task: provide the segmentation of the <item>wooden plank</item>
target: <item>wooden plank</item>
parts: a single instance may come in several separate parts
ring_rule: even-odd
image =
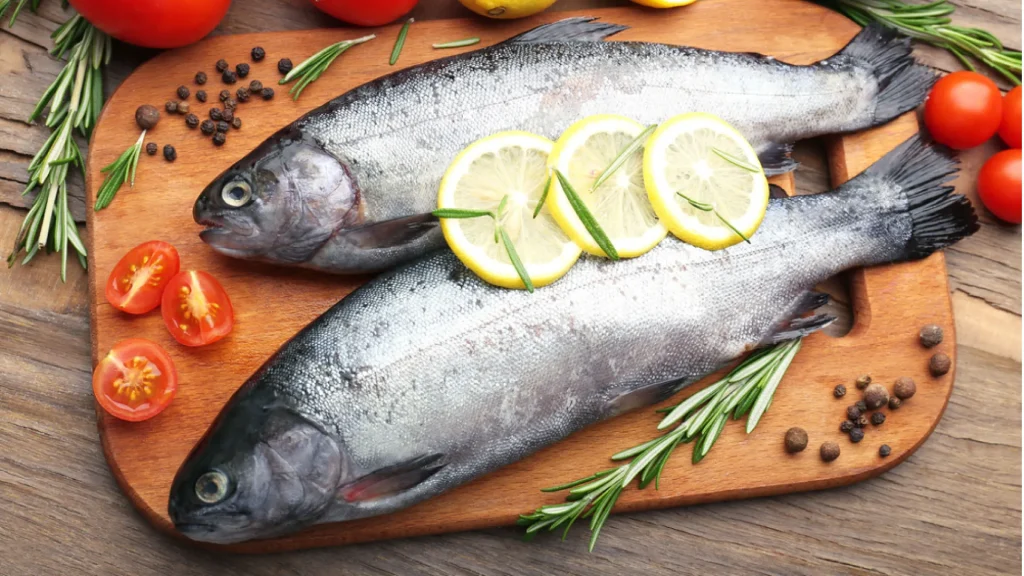
[[[390,70],[384,63],[392,44],[378,41],[347,53],[332,72],[308,88],[299,102],[250,103],[239,109],[246,120],[244,138],[234,135],[212,161],[210,143],[177,122],[164,121],[152,133],[154,140],[175,142],[180,156],[174,164],[148,159],[140,165],[135,192],[124,192],[109,209],[88,215],[93,262],[90,285],[94,359],[128,335],[149,337],[170,349],[184,383],[174,404],[162,416],[141,424],[126,424],[100,413],[100,430],[115,477],[146,517],[165,530],[171,529],[165,511],[169,483],[176,468],[230,394],[282,342],[353,287],[353,281],[251,265],[219,258],[198,241],[189,209],[197,191],[252,146],[305,111],[350,88]],[[839,486],[874,476],[899,463],[921,444],[940,417],[952,387],[952,374],[933,382],[925,373],[925,352],[914,341],[916,327],[932,321],[954,331],[941,254],[919,263],[874,269],[859,276],[853,302],[858,315],[854,329],[846,339],[813,336],[791,370],[792,385],[778,394],[772,413],[750,437],[729,426],[711,458],[696,468],[679,459],[666,470],[663,490],[627,491],[616,510],[627,511]],[[315,527],[291,538],[232,547],[240,551],[280,550],[477,528],[511,523],[517,514],[563,496],[540,494],[539,487],[606,466],[607,453],[651,437],[653,421],[648,409],[602,424],[473,483],[391,516]],[[858,29],[840,15],[807,3],[783,2],[754,21],[747,17],[761,6],[754,0],[698,4],[686,12],[661,13],[614,9],[586,12],[633,26],[620,38],[665,41],[740,51],[764,51],[793,62],[812,62],[836,52]],[[220,278],[236,303],[236,332],[220,344],[187,352],[172,342],[156,316],[130,320],[115,312],[101,296],[106,272],[129,247],[156,235],[177,245],[186,266],[209,270]],[[285,53],[298,60],[325,44],[354,33],[329,30],[214,39],[153,60],[137,70],[110,100],[91,146],[88,191],[90,203],[100,182],[96,171],[137,137],[131,114],[139,103],[164,100],[178,82],[190,79],[197,66],[223,57],[240,62],[251,45],[264,45],[272,62]],[[798,414],[818,445],[825,438],[838,439],[842,409],[830,395],[831,387],[866,371],[868,358],[876,377],[885,383],[907,374],[922,382],[923,389],[886,433],[895,454],[885,461],[877,458],[877,443],[845,444],[846,455],[830,466],[821,462],[812,449],[796,458],[781,458],[780,437]],[[405,45],[402,64],[409,66],[438,56],[428,45],[436,39],[481,35],[485,45],[560,15],[546,14],[541,18],[498,25],[473,19],[420,23]],[[884,129],[842,141],[845,147],[831,174],[854,174],[917,130],[911,114]],[[764,460],[754,468],[737,468],[737,461],[754,452]],[[816,29],[797,32],[792,22],[818,21]],[[266,62],[251,73],[256,79],[268,75]],[[893,286],[915,286],[913,294],[894,291]],[[173,442],[140,442],[140,438],[174,438]],[[393,38],[397,27],[379,31],[382,38]],[[273,309],[246,304],[273,300]],[[723,25],[735,33],[725,38],[717,32]],[[884,359],[871,351],[886,347]]]

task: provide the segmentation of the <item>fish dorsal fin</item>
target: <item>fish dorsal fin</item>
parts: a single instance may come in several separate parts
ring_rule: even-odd
[[[430,477],[445,466],[441,461],[443,454],[429,454],[377,470],[341,487],[338,492],[339,496],[347,502],[366,501],[395,494],[414,487]]]
[[[508,39],[504,42],[521,44],[538,43],[593,42],[598,42],[621,31],[628,29],[628,26],[596,21],[595,17],[573,17],[542,25]]]

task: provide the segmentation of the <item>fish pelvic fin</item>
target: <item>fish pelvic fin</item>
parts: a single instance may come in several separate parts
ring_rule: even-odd
[[[542,25],[506,40],[507,43],[517,43],[521,44],[536,43],[591,42],[598,42],[629,28],[627,26],[604,22],[599,22],[593,17],[573,17]]]
[[[835,317],[827,314],[817,314],[811,316],[796,318],[780,326],[773,333],[768,336],[767,341],[763,344],[768,345],[775,344],[807,336],[829,325],[837,319]]]
[[[772,176],[787,173],[796,169],[800,164],[791,158],[791,154],[793,150],[793,144],[789,143],[784,144],[770,143],[768,146],[758,152],[758,158],[764,171],[767,176]]]
[[[444,467],[443,454],[429,454],[377,470],[341,487],[338,491],[338,496],[348,502],[362,502],[394,495],[405,490],[412,488],[429,478]]]
[[[909,37],[877,23],[870,23],[838,53],[849,57],[868,70],[878,83],[878,93],[875,98],[873,125],[886,122],[920,105],[924,100],[937,77],[931,69],[918,63],[913,57]]]

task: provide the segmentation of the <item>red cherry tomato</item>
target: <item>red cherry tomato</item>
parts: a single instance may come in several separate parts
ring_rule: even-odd
[[[929,132],[936,141],[956,149],[966,149],[982,144],[996,133],[1002,117],[1002,96],[994,82],[977,72],[958,71],[941,78],[934,86],[925,102],[924,119]]]
[[[1020,149],[1011,149],[1002,151],[994,155],[983,165],[978,178],[978,191],[981,199],[987,209],[1000,219],[1011,223],[1020,224],[1022,220],[1022,153]]]
[[[171,334],[178,342],[187,346],[201,346],[217,341],[230,333],[233,327],[233,309],[227,294],[218,281],[208,273],[201,271],[183,271],[172,278],[165,290],[162,298],[161,311],[165,324]]]
[[[312,0],[313,5],[322,11],[342,21],[361,26],[378,26],[390,23],[409,12],[417,4],[418,0]]]
[[[108,413],[120,419],[134,422],[149,419],[164,410],[174,397],[177,389],[177,374],[173,363],[166,351],[153,342],[143,339],[129,339],[117,343],[97,365],[93,375],[93,389],[96,400]]]
[[[1003,99],[1003,112],[1001,121],[998,132],[1002,140],[1010,147],[1020,149],[1022,144],[1022,86],[1017,86],[1005,95]]]
[[[88,21],[104,32],[122,41],[141,46],[155,48],[174,48],[194,43],[209,34],[225,16],[231,0],[71,0],[71,5]]]
[[[116,308],[131,314],[140,314],[148,312],[159,306],[164,289],[169,281],[179,270],[179,256],[173,245],[160,241],[149,241],[133,248],[115,265],[108,278],[105,293],[107,301]]]

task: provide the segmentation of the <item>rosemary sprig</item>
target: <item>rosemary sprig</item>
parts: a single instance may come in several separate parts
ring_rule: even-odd
[[[108,206],[118,191],[124,183],[128,182],[130,187],[134,187],[135,174],[146,131],[144,130],[136,142],[126,150],[112,163],[101,169],[101,172],[106,174],[97,194],[94,210],[98,211]]]
[[[921,4],[911,4],[896,0],[816,0],[821,4],[841,13],[862,26],[874,21],[895,29],[915,39],[949,51],[969,70],[976,70],[971,58],[986,65],[1015,85],[1021,85],[1022,59],[1021,51],[1005,48],[993,34],[984,30],[953,25],[951,16],[955,11],[955,6],[947,0],[938,0]]]
[[[686,195],[681,192],[677,191],[676,194],[684,199],[693,207],[699,210],[707,212],[712,212],[729,228],[746,242],[750,243],[749,238],[732,225],[729,221],[722,216],[713,205],[695,200]]]
[[[86,268],[86,250],[68,207],[67,180],[70,168],[84,169],[84,158],[74,136],[75,131],[85,137],[90,135],[103,104],[102,68],[109,63],[111,54],[111,39],[95,28],[79,15],[75,15],[53,32],[54,48],[49,52],[58,59],[67,55],[67,63],[39,100],[29,119],[36,120],[48,108],[44,124],[54,130],[29,164],[29,180],[23,195],[37,191],[34,201],[21,226],[12,251],[7,260],[10,268],[23,251],[22,265],[28,262],[41,250],[61,253],[61,280],[66,281],[68,244],[74,249],[81,265]]]
[[[413,18],[409,18],[405,23],[400,30],[398,35],[391,55],[389,61],[389,65],[395,65],[403,48],[409,29],[414,20]]]
[[[635,138],[627,147],[623,149],[609,165],[597,178],[589,190],[594,191],[620,168],[632,154],[643,147],[651,133],[656,129],[657,125],[650,125]]]
[[[474,218],[486,216],[491,217],[495,225],[494,237],[495,243],[502,243],[512,265],[529,293],[533,293],[535,289],[533,282],[524,266],[510,237],[501,223],[508,200],[507,193],[500,202],[497,210],[493,211],[451,208],[433,210],[432,215],[438,218],[448,218],[459,219]]]
[[[541,195],[536,205],[532,216],[534,219],[538,216],[546,201],[551,185],[552,179],[552,175],[549,173],[548,177],[545,182],[542,191]]]
[[[38,8],[41,4],[41,0],[0,0],[0,18],[2,18],[10,6],[14,5],[14,9],[8,22],[8,27],[13,27],[16,20],[22,9],[27,5],[29,6],[29,10],[34,13],[37,12]],[[65,0],[64,6],[66,9],[66,0]]]
[[[615,247],[566,177],[557,168],[554,172],[565,195],[577,215],[594,240],[610,259],[618,260],[619,256]]]
[[[753,173],[762,173],[761,169],[750,164],[743,159],[722,150],[716,147],[712,147],[711,149],[713,153],[730,163],[746,171]]]
[[[480,37],[469,37],[469,38],[448,42],[431,44],[434,49],[447,49],[464,47],[474,45],[480,42]]]
[[[337,57],[353,46],[372,40],[376,36],[371,34],[357,39],[341,41],[326,47],[304,61],[294,68],[283,78],[279,82],[282,86],[298,78],[298,82],[288,91],[296,101],[304,88],[314,81],[318,79]]]
[[[527,536],[531,537],[542,530],[552,531],[563,527],[562,539],[578,518],[590,518],[591,535],[588,547],[592,551],[605,521],[621,493],[634,479],[638,479],[638,489],[643,489],[653,482],[658,490],[661,473],[678,444],[695,442],[692,459],[694,465],[705,457],[720,435],[728,419],[737,420],[748,414],[746,432],[750,434],[770,404],[779,383],[801,345],[801,339],[795,339],[752,354],[721,379],[691,396],[676,406],[660,410],[668,413],[658,426],[659,430],[676,425],[672,431],[632,448],[618,452],[610,458],[614,461],[630,460],[625,463],[567,483],[541,490],[547,492],[569,490],[564,503],[545,505],[531,513],[520,516],[517,523],[525,527]]]

